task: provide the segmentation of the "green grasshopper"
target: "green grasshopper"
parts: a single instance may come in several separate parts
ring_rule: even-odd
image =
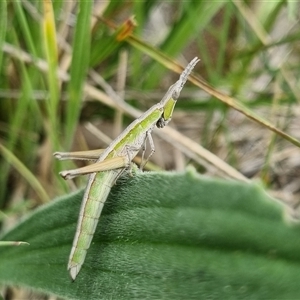
[[[58,159],[66,159],[97,160],[94,164],[81,168],[59,172],[64,179],[70,179],[80,175],[90,174],[88,182],[82,202],[76,231],[71,252],[69,258],[68,269],[73,280],[76,278],[84,262],[88,249],[90,245],[103,207],[112,187],[121,174],[130,167],[132,161],[142,147],[143,149],[142,159],[144,156],[146,141],[148,140],[151,148],[151,152],[143,165],[148,161],[150,157],[154,152],[154,145],[151,133],[154,127],[162,128],[167,125],[171,119],[174,107],[182,89],[187,80],[189,75],[199,60],[196,56],[188,65],[181,75],[178,81],[171,86],[161,101],[153,106],[147,111],[129,125],[105,150],[101,149],[97,150],[77,152],[57,152],[53,155]]]

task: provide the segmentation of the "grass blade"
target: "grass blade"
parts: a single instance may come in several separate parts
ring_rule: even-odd
[[[14,166],[14,167],[24,178],[32,188],[33,188],[40,198],[43,203],[47,202],[50,200],[46,192],[40,183],[35,176],[16,156],[5,147],[4,146],[0,144],[0,151],[2,155],[10,164]]]
[[[66,142],[65,147],[69,148],[73,138],[74,131],[78,121],[81,107],[81,102],[83,95],[83,89],[89,62],[90,46],[91,13],[93,6],[93,1],[80,1],[78,4],[78,8],[79,12],[76,24],[73,48],[72,62],[71,66],[70,75],[71,76],[68,88],[69,94],[69,98],[67,108],[66,124],[65,129]]]
[[[59,93],[59,84],[57,76],[57,47],[56,28],[54,18],[54,14],[51,0],[44,0],[43,3],[44,12],[43,19],[43,35],[44,39],[46,56],[49,68],[47,74],[48,76],[49,96],[50,97],[47,102],[48,113],[50,120],[49,136],[51,140],[52,146],[53,151],[59,148],[59,144],[57,136],[58,128],[58,121],[57,117],[58,113]]]

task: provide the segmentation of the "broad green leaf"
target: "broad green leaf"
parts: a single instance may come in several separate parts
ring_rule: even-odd
[[[214,180],[189,171],[185,173],[152,172],[135,174],[132,178],[127,176],[119,180],[112,190],[106,204],[85,263],[76,280],[72,282],[66,269],[69,254],[75,230],[82,195],[82,191],[56,200],[36,211],[0,240],[24,240],[31,244],[27,247],[0,247],[0,283],[17,284],[71,299],[295,299],[299,296],[300,229],[296,226],[287,226],[282,220],[282,208],[278,203],[268,197],[261,187],[253,184],[247,184],[230,181]]]

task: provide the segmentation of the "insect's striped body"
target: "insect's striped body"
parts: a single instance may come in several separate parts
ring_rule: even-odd
[[[70,270],[71,276],[74,279],[79,272],[84,261],[87,251],[90,246],[101,213],[105,202],[113,185],[124,170],[124,168],[117,169],[90,174],[87,186],[84,195],[80,211],[75,237],[74,237],[72,249],[70,254],[68,268]],[[142,120],[137,119],[127,127],[125,131],[114,141],[110,145],[100,156],[97,163],[109,158],[113,158],[117,156],[122,156],[128,159],[128,167],[132,160],[137,154],[142,146],[146,141],[147,134],[150,134],[159,118],[160,118],[163,110],[159,107],[153,107],[144,114],[146,118]],[[137,136],[136,131],[140,132]]]
[[[65,179],[69,179],[79,175],[90,174],[88,182],[83,199],[76,231],[69,259],[68,269],[74,281],[84,262],[87,251],[90,246],[99,218],[105,202],[110,192],[112,186],[124,170],[129,167],[133,159],[144,145],[148,139],[152,150],[150,155],[154,152],[154,148],[151,133],[155,126],[161,128],[168,124],[171,119],[173,111],[181,90],[198,59],[194,58],[183,72],[177,82],[171,86],[161,101],[157,104],[153,106],[132,123],[102,152],[98,157],[95,153],[97,151],[76,152],[72,153],[56,152],[54,155],[59,159],[94,159],[97,157],[95,164],[85,167],[73,170],[64,171],[60,173]]]
[[[75,237],[74,237],[72,249],[69,258],[68,269],[70,270],[71,276],[74,279],[79,272],[85,258],[87,251],[90,246],[97,224],[105,202],[110,192],[112,183],[115,181],[122,169],[112,171],[105,171],[98,174],[96,173],[91,174],[88,183],[81,206]],[[91,188],[91,192],[89,194],[87,188]],[[96,182],[100,182],[100,186],[97,186]]]

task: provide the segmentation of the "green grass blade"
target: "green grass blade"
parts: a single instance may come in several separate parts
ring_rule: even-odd
[[[170,57],[176,57],[180,53],[182,53],[183,49],[188,45],[190,41],[196,38],[196,40],[203,30],[222,7],[226,1],[206,2],[208,1],[191,1],[189,4],[184,6],[184,11],[180,18],[176,23],[170,32],[168,36],[160,47],[162,52]],[[161,77],[156,74],[164,74],[161,72],[165,71],[158,65],[152,63],[148,71],[147,81],[144,88],[152,88],[157,85],[160,80],[161,82]]]
[[[201,32],[212,20],[216,13],[220,11],[226,2],[227,1],[221,1],[212,2],[202,1],[192,1],[186,6],[182,15],[178,22],[176,22],[175,26],[161,47],[162,51],[163,51],[173,57],[174,56],[182,52],[182,48],[189,43],[191,39]],[[201,20],[201,22],[198,21]],[[197,26],[194,25],[197,24]]]
[[[93,5],[93,1],[80,1],[78,9],[79,13],[77,19],[75,31],[74,41],[72,46],[73,50],[72,61],[70,73],[71,76],[68,88],[69,94],[69,98],[67,107],[66,126],[65,125],[66,148],[69,148],[73,138],[74,131],[76,127],[81,109],[81,104],[83,93],[83,88],[88,67],[90,51],[90,30],[91,14]]]
[[[51,140],[53,152],[54,150],[59,148],[59,144],[57,134],[59,128],[58,123],[58,118],[59,88],[59,82],[57,76],[57,62],[58,58],[57,45],[56,30],[54,18],[54,14],[52,5],[51,1],[44,0],[43,33],[45,48],[46,57],[48,64],[49,69],[47,73],[48,84],[49,90],[49,99],[47,99],[48,114],[50,121],[49,136]]]
[[[46,192],[40,183],[34,175],[14,154],[5,147],[4,146],[0,144],[0,151],[3,157],[21,174],[28,183],[35,191],[40,198],[42,202],[47,202],[50,200]]]
[[[14,1],[12,2],[15,8],[17,19],[20,24],[20,28],[22,32],[24,38],[26,42],[27,48],[28,46],[29,51],[33,56],[35,58],[37,57],[37,53],[35,43],[32,37],[31,30],[31,28],[30,28],[23,10],[22,3],[21,1]]]
[[[2,0],[0,4],[0,49],[2,49],[4,41],[5,41],[7,25],[7,4],[6,0]],[[0,67],[2,66],[3,52],[4,51],[0,51]]]
[[[32,83],[34,80],[34,70],[29,70],[21,60],[16,65],[21,81],[20,91],[21,91],[17,107],[9,105],[3,108],[8,119],[10,128],[7,134],[6,147],[10,152],[14,153],[18,145],[21,150],[20,159],[29,166],[32,164],[32,156],[26,154],[30,153],[32,155],[35,151],[36,143],[25,136],[24,138],[20,138],[21,135],[27,131],[28,135],[36,131],[37,125],[40,121],[40,116],[36,102],[31,100],[33,92]],[[1,165],[0,181],[1,185],[0,194],[0,203],[4,203],[8,184],[10,167],[7,162],[3,161]],[[18,44],[18,40],[15,31],[12,31],[11,38],[14,43]],[[35,116],[26,120],[26,115],[24,111]]]

